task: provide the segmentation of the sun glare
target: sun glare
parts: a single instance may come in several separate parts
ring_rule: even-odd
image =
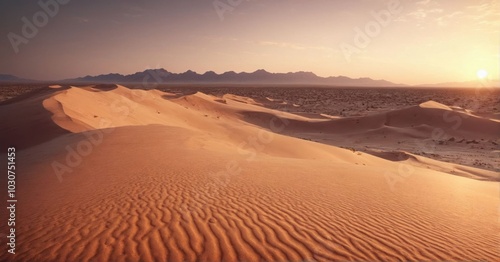
[[[488,76],[488,72],[485,70],[483,69],[481,69],[477,71],[477,77],[480,79],[484,79]]]

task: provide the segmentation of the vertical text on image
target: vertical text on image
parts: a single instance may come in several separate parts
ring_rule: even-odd
[[[16,195],[16,151],[15,147],[9,147],[7,151],[7,175],[8,181],[7,190],[8,188],[7,208],[9,211],[9,217],[7,223],[9,229],[7,239],[8,252],[15,255],[16,243],[16,234],[15,229],[16,223],[16,202],[17,204]]]

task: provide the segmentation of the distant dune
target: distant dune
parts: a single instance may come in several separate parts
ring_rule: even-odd
[[[21,261],[379,261],[498,261],[500,244],[498,216],[499,194],[499,173],[452,163],[446,163],[409,153],[388,150],[366,153],[302,139],[301,135],[320,139],[381,139],[379,135],[429,138],[438,127],[453,135],[468,138],[498,138],[500,122],[431,101],[402,109],[360,117],[338,118],[316,118],[265,108],[270,99],[253,99],[229,94],[219,97],[198,93],[186,96],[152,90],[133,90],[117,85],[78,87],[53,86],[0,103],[0,118],[10,125],[2,125],[2,146],[18,145],[18,200],[22,207],[17,211],[19,252],[14,259]],[[459,129],[454,129],[441,117],[447,112],[466,115]],[[0,261],[12,258],[3,252]]]

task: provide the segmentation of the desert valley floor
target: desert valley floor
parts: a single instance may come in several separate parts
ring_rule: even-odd
[[[500,261],[500,150],[500,92],[468,89],[411,89],[407,90],[375,89],[370,91],[355,89],[298,88],[162,87],[152,90],[131,89],[119,85],[53,86],[19,89],[3,87],[0,105],[2,166],[6,166],[6,147],[16,146],[17,192],[18,196],[16,256],[1,250],[0,260],[29,261],[409,261]],[[6,224],[2,223],[0,230],[5,247]],[[2,221],[9,216],[2,207]],[[2,188],[7,188],[6,179],[2,178]],[[19,95],[11,90],[27,90]]]

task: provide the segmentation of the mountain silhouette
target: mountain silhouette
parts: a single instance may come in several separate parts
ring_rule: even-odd
[[[246,72],[237,73],[233,71],[230,71],[220,74],[210,71],[200,74],[191,70],[181,73],[173,73],[163,69],[149,69],[144,71],[128,75],[116,74],[107,74],[95,76],[88,76],[63,80],[63,82],[80,83],[150,83],[155,82],[159,84],[178,83],[214,83],[269,84],[308,84],[321,85],[344,86],[404,86],[384,80],[376,80],[369,78],[351,78],[343,76],[331,77],[321,77],[311,72],[307,72],[271,73],[265,70],[260,69],[250,73]]]

